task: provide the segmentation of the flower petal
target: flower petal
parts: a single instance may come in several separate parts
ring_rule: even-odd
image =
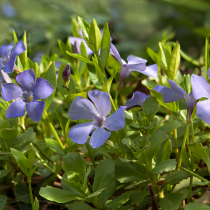
[[[128,108],[136,106],[142,106],[143,104],[143,103],[147,97],[150,97],[150,95],[147,95],[141,92],[137,91],[136,90],[133,94],[132,98],[126,102],[125,106],[122,108]]]
[[[15,64],[16,57],[14,56],[12,57],[10,57],[10,61],[6,63],[3,70],[4,70],[4,72],[8,73],[12,73],[14,68]]]
[[[79,124],[71,128],[71,129],[68,134],[69,138],[74,142],[79,144],[83,144],[87,142],[88,137],[90,133],[95,127],[92,123],[93,122],[89,122],[85,123]]]
[[[207,71],[208,78],[210,79],[210,67]]]
[[[93,54],[93,51],[89,48],[84,40],[84,39],[76,37],[71,37],[69,38],[70,40],[71,45],[74,45],[76,40],[79,46],[80,46],[83,41],[84,44],[86,49],[87,55]]]
[[[0,55],[5,58],[6,57],[9,55],[11,50],[14,45],[14,43],[12,44],[4,45],[0,47]]]
[[[209,98],[210,92],[210,87],[208,83],[205,78],[201,77],[202,76],[198,76],[194,74],[191,77],[191,84],[193,92],[193,95],[196,100],[197,100],[203,97]]]
[[[39,77],[38,79],[37,77],[36,83],[33,90],[33,99],[35,100],[39,100],[44,99],[50,96],[54,91],[54,89],[50,83],[50,82],[43,78]]]
[[[198,118],[199,118],[208,124],[210,124],[210,111],[209,106],[210,108],[210,101],[208,100],[204,100],[206,101],[200,101],[197,103],[197,107],[196,114]]]
[[[6,83],[2,84],[2,95],[4,100],[9,101],[16,99],[20,99],[22,96],[22,89],[18,86],[16,84],[10,83]]]
[[[96,116],[98,116],[99,115],[92,103],[87,99],[84,98],[80,96],[77,96],[72,103],[70,107],[69,115],[70,119],[75,120],[83,119],[94,120]]]
[[[158,92],[162,92],[161,91],[164,87],[164,86],[160,85],[156,85],[158,86],[153,87],[154,90]],[[165,86],[165,88],[166,87],[168,86]]]
[[[110,53],[113,55],[114,55],[115,58],[119,61],[121,65],[123,65],[121,57],[118,51],[115,46],[111,43],[110,49]]]
[[[186,96],[187,94],[180,86],[176,84],[173,80],[167,79],[169,84],[174,91],[181,95]]]
[[[20,117],[24,116],[25,112],[25,103],[21,100],[23,99],[19,99],[17,100],[16,100],[10,104],[7,110],[6,115],[7,118],[11,118]]]
[[[105,140],[109,138],[111,134],[111,132],[107,131],[103,128],[101,127],[102,128],[97,128],[94,130],[89,142],[92,148],[97,148],[104,144]]]
[[[169,88],[165,87],[159,92],[161,93],[163,97],[164,103],[168,103],[176,101],[184,98],[184,96],[180,94]]]
[[[32,101],[26,104],[26,110],[29,117],[36,122],[40,121],[41,118],[44,110],[45,104],[45,102],[43,101]]]
[[[157,77],[158,75],[158,68],[157,64],[153,64],[153,65],[148,66],[147,65],[146,70],[142,71],[138,71],[145,75],[152,77]]]
[[[110,97],[108,93],[97,90],[92,90],[88,92],[88,97],[92,100],[96,107],[98,112],[101,115],[99,116],[105,117],[110,113],[111,109],[111,104]]]
[[[106,118],[104,123],[102,127],[103,127],[111,131],[116,131],[121,129],[124,128],[125,124],[124,108],[120,108],[116,111],[110,116]]]
[[[189,95],[188,97],[188,95],[185,97],[187,110],[189,114],[190,118],[192,114],[196,104],[196,100],[193,96],[193,95],[192,91]]]
[[[2,69],[1,72],[2,83],[12,83],[12,81],[7,73],[5,73]]]
[[[131,55],[130,54],[127,58],[128,64],[133,64],[142,63],[146,64],[147,62],[148,61],[144,59],[137,56]]]
[[[33,90],[35,83],[35,74],[33,70],[34,69],[31,69],[24,71],[20,73],[16,76],[16,80],[21,86],[22,87],[23,91],[33,91]]]
[[[15,56],[15,57],[20,54],[24,52],[26,49],[26,48],[23,41],[19,41],[15,46],[12,51],[11,53],[11,57]]]

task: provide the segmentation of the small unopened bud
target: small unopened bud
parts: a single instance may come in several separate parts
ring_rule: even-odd
[[[71,71],[70,68],[70,64],[68,63],[64,69],[62,73],[62,77],[65,85],[67,88],[70,80]]]
[[[7,73],[5,73],[2,69],[1,71],[1,76],[2,80],[1,83],[12,83],[12,80],[10,78]]]
[[[73,47],[73,53],[81,54],[80,53],[80,47],[78,42],[76,41],[75,40]]]

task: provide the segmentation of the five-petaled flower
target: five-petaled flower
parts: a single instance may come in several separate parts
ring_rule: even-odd
[[[121,66],[120,78],[118,87],[118,91],[122,86],[125,80],[128,78],[132,71],[136,71],[151,77],[157,77],[158,69],[157,64],[149,65],[151,66],[146,66],[147,60],[141,58],[133,55],[131,55],[127,57],[128,63],[125,62],[121,57],[115,46],[111,43],[111,54],[120,62]]]
[[[207,98],[207,100],[201,101],[200,100],[197,104],[197,108],[196,113],[197,117],[198,117],[204,121],[208,124],[210,124],[210,86],[206,80],[206,79],[201,76],[198,76],[193,74],[191,77],[191,83],[193,91],[193,95],[196,100],[200,99],[201,98]],[[209,78],[210,78],[210,68],[207,73]]]
[[[75,98],[70,107],[69,115],[70,119],[75,120],[84,119],[91,120],[91,122],[82,123],[75,126],[69,131],[69,138],[74,142],[79,144],[83,144],[87,142],[89,134],[93,131],[89,142],[92,147],[96,148],[102,145],[105,141],[111,135],[111,131],[116,131],[121,129],[125,126],[125,122],[124,109],[120,108],[111,115],[107,117],[111,110],[111,104],[110,97],[108,93],[97,90],[92,90],[87,93],[92,102],[89,100],[79,96]],[[93,102],[96,106],[94,108]]]
[[[25,112],[25,106],[29,117],[33,120],[37,122],[41,119],[43,111],[44,111],[45,103],[44,101],[37,101],[43,99],[44,99],[48,97],[54,92],[54,88],[51,85],[46,79],[38,77],[35,84],[35,74],[33,70],[34,69],[30,69],[23,72],[22,72],[16,76],[16,80],[20,85],[21,87],[15,84],[11,83],[6,83],[2,84],[2,94],[3,98],[7,101],[10,101],[16,99],[15,101],[10,104],[7,110],[6,115],[7,118],[12,118],[24,116]]]
[[[14,44],[10,44],[1,46],[0,49],[0,55],[3,57],[0,57],[0,69],[4,68],[4,72],[8,73],[12,73],[15,66],[15,64],[16,56],[17,56],[24,52],[26,49],[24,44],[23,41],[19,41],[15,46],[14,49],[13,46],[14,46]],[[12,47],[13,49],[12,51]]]
[[[186,102],[187,112],[187,122],[190,123],[191,121],[191,117],[196,104],[196,99],[192,96],[194,96],[194,90],[188,94],[178,85],[173,81],[169,79],[168,78],[168,83],[169,83],[172,89],[165,87],[159,92],[162,94],[164,102],[167,103],[173,102],[184,98]]]

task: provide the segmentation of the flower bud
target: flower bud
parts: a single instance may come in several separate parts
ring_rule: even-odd
[[[73,47],[73,53],[81,54],[79,53],[81,53],[79,43],[76,41],[75,40]]]
[[[62,73],[62,76],[65,86],[68,86],[68,84],[70,80],[71,71],[70,68],[70,64],[68,63],[64,69]]]
[[[5,73],[2,69],[1,71],[1,76],[2,80],[1,83],[12,83],[12,80],[10,78],[7,73]]]

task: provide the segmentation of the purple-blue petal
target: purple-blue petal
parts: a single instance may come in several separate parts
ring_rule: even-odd
[[[3,70],[4,70],[4,72],[8,73],[12,73],[14,68],[15,64],[16,57],[14,56],[12,57],[10,57],[10,61],[6,63]]]
[[[36,80],[35,74],[33,70],[34,69],[30,69],[25,71],[24,71],[20,73],[16,76],[16,80],[21,86],[23,90],[24,91],[33,91],[35,83],[35,78]]]
[[[6,83],[2,84],[2,95],[4,100],[9,101],[16,99],[20,99],[22,96],[22,89],[18,86],[16,84],[10,83]]]
[[[124,108],[120,108],[116,111],[110,116],[106,118],[104,123],[102,127],[103,127],[111,131],[116,131],[121,129],[124,128],[125,124]]]
[[[93,105],[89,100],[84,98],[80,96],[77,96],[72,103],[70,107],[69,115],[70,119],[74,120],[85,119],[90,120],[94,120],[99,114],[96,110],[96,109]]]
[[[192,91],[189,95],[188,97],[188,95],[186,96],[185,97],[187,110],[190,116],[192,115],[194,109],[196,104],[196,100],[193,96],[193,95]]]
[[[115,46],[111,43],[110,49],[110,53],[113,55],[114,55],[115,58],[119,61],[121,65],[123,65],[121,57],[118,51]]]
[[[158,86],[153,87],[154,90],[158,92],[162,92],[161,91],[164,87],[164,86],[160,85],[156,85]],[[168,86],[165,86],[165,88],[166,87]]]
[[[22,99],[17,99],[19,100],[16,100],[10,104],[7,110],[6,115],[7,118],[11,118],[20,117],[24,116],[25,112],[25,102],[22,101]]]
[[[123,82],[130,76],[131,72],[128,67],[128,64],[123,64],[121,68],[120,75],[120,82]]]
[[[105,117],[110,113],[111,109],[111,104],[110,97],[108,93],[97,90],[92,90],[88,92],[88,97],[92,100],[95,105],[97,110],[101,117]]]
[[[11,57],[15,56],[15,57],[20,54],[24,52],[26,49],[26,48],[23,41],[19,41],[15,46],[12,51],[11,53]]]
[[[186,96],[187,94],[180,86],[176,84],[173,80],[167,79],[169,84],[170,84],[171,88],[176,92],[181,95]]]
[[[208,83],[205,78],[201,77],[202,76],[198,76],[194,74],[191,77],[191,84],[193,92],[193,95],[196,100],[197,100],[203,97],[209,98],[210,94],[210,87]]]
[[[210,67],[207,71],[208,78],[210,79]]]
[[[43,78],[39,77],[38,79],[37,77],[36,83],[33,90],[33,99],[35,100],[39,100],[44,99],[50,96],[54,91],[54,89],[50,83],[50,82]]]
[[[173,102],[184,98],[184,95],[182,94],[180,94],[169,88],[165,87],[159,92],[162,94],[164,102],[167,103]]]
[[[93,122],[89,122],[85,123],[79,124],[71,128],[71,129],[68,134],[69,137],[71,141],[72,141],[79,144],[83,144],[87,142],[88,137],[91,132],[95,127],[92,123]]]
[[[1,83],[12,83],[12,81],[7,73],[5,73],[2,69],[1,72],[1,81],[2,79]]]
[[[89,142],[92,148],[97,148],[104,144],[105,140],[106,140],[110,137],[111,133],[112,132],[106,131],[104,128],[100,127],[102,128],[97,128],[94,130]]]
[[[14,45],[14,43],[12,44],[4,45],[0,47],[0,55],[5,58],[6,57],[9,55],[10,55],[11,50]]]
[[[146,70],[142,71],[138,71],[145,75],[152,77],[155,77],[155,79],[158,75],[158,68],[157,64],[153,64],[153,65],[148,66],[147,65]]]
[[[143,104],[143,103],[147,97],[150,97],[150,95],[147,95],[141,92],[137,91],[136,90],[133,94],[132,98],[126,102],[125,106],[124,107],[124,108],[128,108],[136,106],[142,106]]]
[[[87,55],[93,54],[93,51],[89,48],[84,40],[84,39],[76,37],[71,37],[69,38],[70,40],[71,45],[75,45],[74,44],[76,40],[79,46],[80,46],[83,41],[84,44],[86,49]]]
[[[200,101],[197,103],[197,107],[196,114],[198,118],[199,118],[208,124],[210,124],[210,100],[206,100],[204,101]]]
[[[29,117],[36,122],[40,121],[41,118],[44,110],[45,104],[45,102],[43,101],[32,101],[26,104],[26,110]]]
[[[131,55],[130,54],[127,58],[128,64],[136,64],[141,63],[146,65],[147,61],[147,60],[144,59],[137,56]]]

